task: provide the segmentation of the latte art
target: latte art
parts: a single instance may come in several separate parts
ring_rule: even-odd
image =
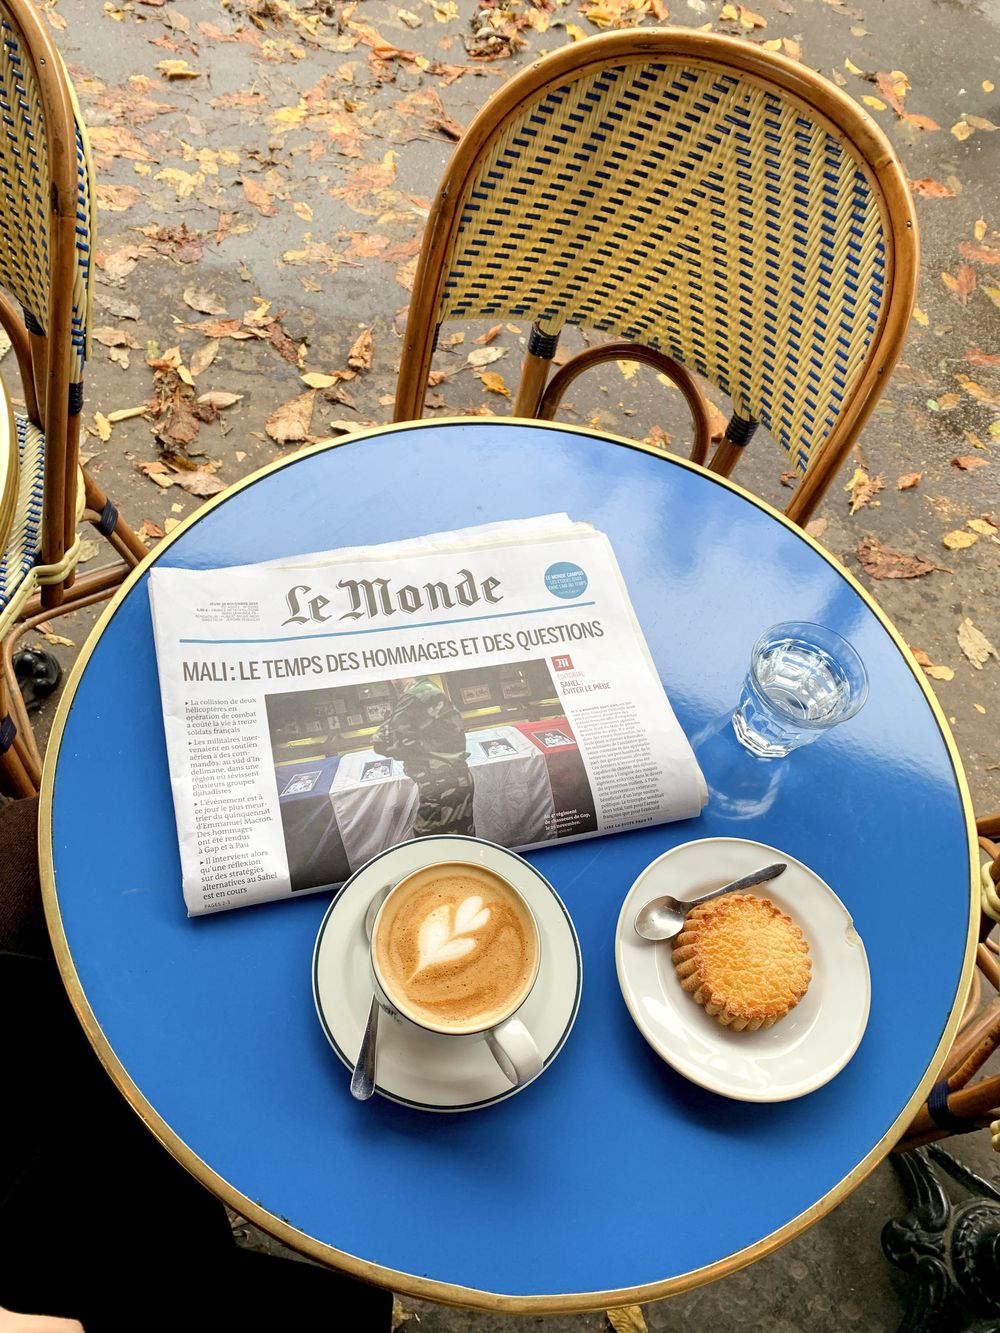
[[[478,866],[461,864],[431,866],[405,880],[388,896],[375,926],[374,958],[385,992],[398,1008],[423,1026],[454,1031],[479,1031],[498,1023],[518,1006],[534,980],[538,956],[537,933],[531,913],[518,894],[503,879]]]

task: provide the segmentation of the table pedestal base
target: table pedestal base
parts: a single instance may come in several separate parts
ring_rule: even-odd
[[[961,1164],[942,1149],[935,1145],[915,1150],[892,1159],[911,1202],[911,1210],[903,1219],[887,1222],[882,1233],[882,1249],[889,1261],[913,1275],[916,1287],[898,1333],[939,1333],[946,1328],[961,1328],[967,1333],[996,1333],[1000,1323],[1000,1190]],[[934,1167],[934,1162],[973,1196],[953,1206]],[[970,1322],[957,1322],[960,1311]]]

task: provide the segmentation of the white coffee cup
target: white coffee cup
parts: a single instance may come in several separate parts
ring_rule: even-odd
[[[541,943],[536,918],[522,895],[505,877],[472,862],[443,862],[416,871],[395,884],[380,907],[372,927],[369,955],[373,989],[380,1006],[398,1022],[449,1040],[460,1057],[461,1050],[484,1040],[506,1078],[517,1087],[539,1075],[544,1063],[533,1038],[518,1014],[537,981]],[[497,1002],[486,1010],[469,1000],[470,993],[489,992],[490,981],[496,982]],[[415,961],[416,970],[406,975]]]

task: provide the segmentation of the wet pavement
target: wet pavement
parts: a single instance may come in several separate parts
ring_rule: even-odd
[[[538,54],[601,28],[651,23],[669,7],[669,23],[713,28],[781,48],[832,78],[864,104],[890,136],[914,185],[922,243],[921,288],[903,357],[850,462],[829,492],[810,528],[878,598],[912,647],[920,649],[964,759],[977,810],[999,807],[1000,619],[1000,490],[1000,230],[1000,93],[1000,6],[950,0],[755,0],[755,9],[709,0],[429,0],[294,5],[287,0],[55,1],[43,6],[74,80],[93,142],[100,205],[95,326],[84,417],[88,466],[151,545],[214,491],[305,443],[389,418],[413,268],[431,197],[456,135],[491,92]],[[791,1330],[879,1330],[897,1327],[904,1285],[879,1253],[879,1228],[903,1198],[885,1164],[829,1218],[747,1272],[644,1311],[648,1327]],[[648,370],[610,365],[575,385],[560,418],[686,450],[687,426],[678,400]],[[441,346],[427,416],[508,411],[526,328],[505,322],[488,346],[500,354],[486,367],[468,360],[485,325]],[[759,436],[736,477],[783,508],[789,496],[785,457]],[[406,1301],[411,1330],[527,1329],[543,1322],[446,1310]],[[57,654],[69,664],[94,616],[84,612],[56,623]],[[871,537],[913,569],[913,556],[936,568],[913,578],[888,578]],[[544,1320],[555,1333],[608,1327],[601,1313]],[[995,1178],[996,1162],[981,1133],[958,1150]],[[85,569],[105,559],[94,542]],[[864,489],[843,489],[860,468]]]

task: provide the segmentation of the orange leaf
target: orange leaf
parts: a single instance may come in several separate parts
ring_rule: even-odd
[[[487,345],[494,341],[504,327],[500,324],[493,326],[493,327],[473,340],[476,345]]]
[[[975,272],[969,265],[964,263],[959,265],[956,276],[946,273],[942,273],[942,280],[949,290],[958,296],[963,305],[967,305],[969,297],[976,287],[977,281]]]
[[[897,486],[900,491],[910,489],[916,486],[920,481],[922,477],[922,472],[916,472],[902,475],[898,479]]]
[[[502,376],[498,372],[483,371],[479,377],[487,390],[508,398],[512,395]]]
[[[265,429],[269,437],[278,444],[299,443],[308,439],[316,390],[311,390],[288,401],[275,410],[268,419],[265,425]]]
[[[241,181],[247,202],[265,217],[274,216],[276,212],[273,197],[263,184],[247,176],[241,176]]]
[[[929,198],[950,198],[955,197],[955,192],[946,185],[931,178],[910,181],[911,190],[922,197]]]
[[[976,455],[955,457],[951,461],[952,465],[961,470],[970,470],[989,465],[989,459]]]
[[[348,357],[348,366],[352,369],[358,371],[365,371],[371,368],[373,351],[373,341],[371,331],[366,329],[359,336],[351,348]]]

